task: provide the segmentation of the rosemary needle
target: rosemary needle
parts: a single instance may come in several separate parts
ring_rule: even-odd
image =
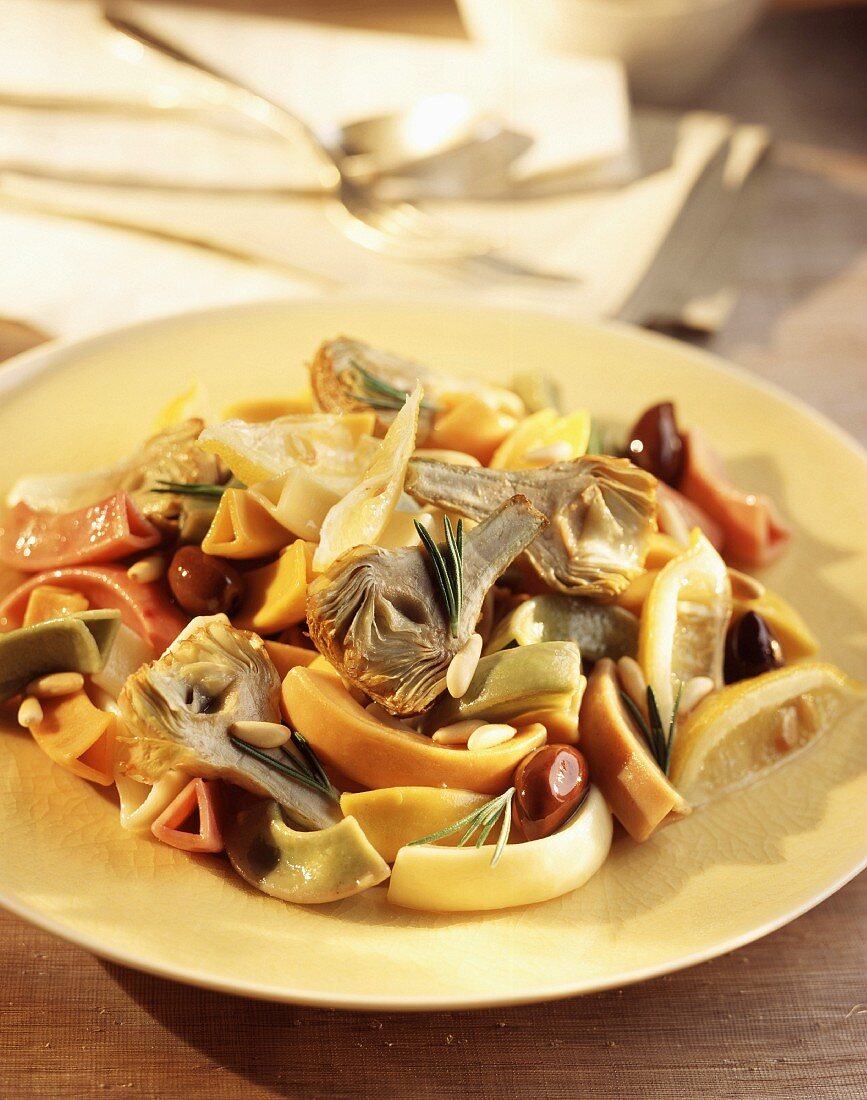
[[[649,724],[641,710],[625,691],[621,691],[621,697],[644,737],[655,761],[664,773],[668,775],[672,745],[676,728],[676,723],[683,687],[681,683],[675,700],[667,733],[664,729],[657,702],[652,687],[647,686],[647,701]]]
[[[295,766],[273,756],[268,753],[253,746],[239,738],[229,735],[229,740],[236,749],[256,759],[263,764],[275,771],[331,798],[337,799],[337,793],[325,774],[317,760],[317,767],[321,773],[322,779],[311,771],[305,770],[305,766]],[[283,753],[287,758],[300,765],[300,761],[287,753]],[[304,741],[307,751],[314,752]]]
[[[366,393],[361,395],[355,395],[360,399],[373,407],[387,409],[401,409],[409,397],[408,392],[390,384],[364,368],[356,361],[352,359],[351,364],[361,377]],[[442,407],[422,400],[419,407],[429,411],[442,411]]]
[[[197,496],[220,499],[229,485],[205,484],[188,484],[163,480],[159,480],[158,484],[163,487],[150,490],[156,493]]]
[[[462,847],[469,842],[473,835],[477,834],[474,846],[478,849],[484,844],[497,822],[501,820],[500,830],[491,860],[490,867],[496,866],[509,837],[512,816],[511,809],[515,788],[513,787],[503,794],[486,803],[481,807],[435,833],[410,842],[408,846],[431,844],[457,832],[463,830],[457,846]]]
[[[463,521],[458,519],[456,532],[453,531],[448,516],[443,516],[446,550],[444,554],[425,527],[418,520],[414,521],[417,532],[433,563],[443,602],[445,606],[452,636],[457,637],[459,621],[463,598],[462,558],[463,548]]]

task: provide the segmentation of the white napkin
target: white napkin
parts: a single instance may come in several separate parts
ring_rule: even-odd
[[[627,117],[620,73],[607,62],[549,58],[512,70],[466,44],[321,28],[291,22],[169,9],[147,16],[157,28],[291,106],[322,131],[350,118],[394,110],[434,91],[462,91],[481,107],[493,106],[509,125],[532,132],[536,142],[519,163],[521,185],[534,186],[566,171],[584,173],[584,189],[530,200],[436,203],[431,210],[449,224],[485,234],[500,245],[512,266],[407,264],[366,252],[343,237],[313,200],[271,195],[211,194],[73,184],[0,170],[0,250],[0,312],[69,335],[199,304],[267,294],[307,294],[320,291],[468,295],[494,303],[534,306],[581,316],[626,315],[639,322],[691,317],[710,328],[722,322],[732,297],[712,293],[730,274],[718,248],[736,194],[764,147],[764,135],[750,130],[751,141],[721,115],[642,113],[633,119],[635,143],[644,170],[627,186],[603,187],[597,182],[620,169],[628,153]],[[46,4],[45,0],[7,0],[0,10],[0,95],[24,94],[43,99],[75,93],[98,101],[146,104],[181,100],[195,109],[173,120],[88,118],[0,106],[0,163],[49,171],[145,171],[150,179],[262,186],[305,182],[305,160],[235,121],[227,134],[225,117],[205,105],[206,95],[168,63],[149,55],[136,63],[112,54],[90,3]],[[694,229],[674,252],[683,279],[649,277],[666,269],[667,239],[685,205]],[[153,238],[45,217],[47,211],[147,229]],[[181,248],[159,237],[195,240],[224,254]],[[560,282],[520,274],[521,266],[561,273]],[[696,309],[691,286],[701,286],[703,308]],[[48,251],[55,259],[50,271],[37,263]],[[715,262],[702,274],[700,259],[707,253]],[[256,260],[253,267],[227,255]]]

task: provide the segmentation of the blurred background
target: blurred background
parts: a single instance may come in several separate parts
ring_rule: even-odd
[[[865,408],[852,393],[853,366],[867,349],[863,326],[867,208],[867,6],[817,0],[259,0],[203,0],[195,3],[2,0],[0,17],[0,352],[5,355],[50,337],[78,336],[159,314],[251,298],[366,293],[454,297],[636,323],[700,342],[785,385],[860,433]]]

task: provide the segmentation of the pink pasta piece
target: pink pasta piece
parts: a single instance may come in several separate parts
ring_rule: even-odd
[[[224,846],[218,819],[216,800],[218,781],[195,778],[190,781],[154,822],[151,828],[153,835],[163,843],[185,851],[210,853],[221,852]],[[194,832],[181,828],[198,810],[198,831]]]
[[[685,460],[680,489],[684,496],[704,510],[721,527],[724,538],[725,557],[747,566],[761,566],[775,559],[783,550],[791,535],[770,498],[761,494],[742,492],[729,481],[722,461],[699,432],[693,429],[684,434]]]
[[[702,508],[686,497],[682,493],[660,480],[657,484],[657,498],[659,502],[666,501],[674,508],[683,520],[685,527],[689,531],[696,527],[700,528],[709,541],[718,551],[722,550],[724,543],[724,534],[720,525]]]
[[[55,513],[35,510],[22,501],[8,511],[0,527],[0,563],[20,571],[31,572],[85,563],[114,561],[155,546],[161,541],[160,531],[138,510],[126,492],[119,492],[95,504],[69,513]]]
[[[119,610],[125,625],[150,642],[157,654],[164,652],[190,620],[171,603],[163,586],[159,584],[144,584],[130,579],[122,566],[109,564],[102,566],[79,566],[48,571],[29,578],[18,586],[0,602],[0,632],[21,626],[31,592],[41,585],[52,585],[79,592],[87,598],[91,608]]]

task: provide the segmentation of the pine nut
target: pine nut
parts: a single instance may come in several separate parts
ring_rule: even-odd
[[[34,726],[39,724],[43,719],[43,710],[37,698],[28,695],[22,702],[19,708],[17,716],[18,723],[23,727],[29,729]]]
[[[806,694],[798,697],[795,701],[795,705],[797,716],[805,730],[809,733],[814,733],[818,731],[821,724],[818,709],[812,695]]]
[[[618,660],[617,665],[620,681],[623,689],[647,719],[647,684],[641,667],[634,658],[624,656]]]
[[[71,694],[82,689],[84,685],[84,677],[78,672],[60,672],[42,676],[30,682],[25,689],[26,694],[46,698],[55,698]]]
[[[736,569],[729,568],[728,573],[732,590],[733,599],[748,600],[759,599],[765,594],[766,588],[760,581]]]
[[[492,723],[482,725],[471,734],[467,743],[467,750],[472,751],[482,751],[506,742],[514,738],[517,732],[516,727],[506,724],[496,724]]]
[[[699,702],[714,690],[715,684],[712,678],[705,676],[698,676],[690,679],[684,685],[681,693],[678,714],[684,716],[691,712]]]
[[[778,712],[776,746],[781,753],[789,751],[797,745],[798,737],[798,716],[795,709],[790,706],[785,706]]]
[[[430,459],[452,465],[476,467],[482,465],[477,458],[465,452],[447,449],[431,448],[417,448],[413,453],[413,458]]]
[[[480,634],[474,633],[452,659],[449,665],[446,676],[446,684],[449,694],[454,698],[461,698],[467,691],[477,668],[481,655],[483,640]]]
[[[248,720],[235,722],[230,728],[230,733],[234,736],[255,747],[264,749],[277,748],[287,743],[290,738],[290,730],[278,722]]]
[[[485,725],[483,721],[476,719],[466,719],[438,729],[432,736],[432,742],[443,745],[466,745],[471,735],[478,729]]]
[[[662,533],[667,534],[680,544],[685,546],[689,544],[690,533],[688,524],[676,505],[665,497],[657,500],[657,518],[659,529]]]
[[[153,555],[141,559],[130,566],[127,571],[127,576],[132,580],[144,584],[154,583],[162,578],[165,574],[167,566],[165,558],[160,555]]]
[[[524,452],[523,459],[531,464],[546,465],[571,459],[573,448],[566,440],[560,440],[544,446],[533,448]]]

